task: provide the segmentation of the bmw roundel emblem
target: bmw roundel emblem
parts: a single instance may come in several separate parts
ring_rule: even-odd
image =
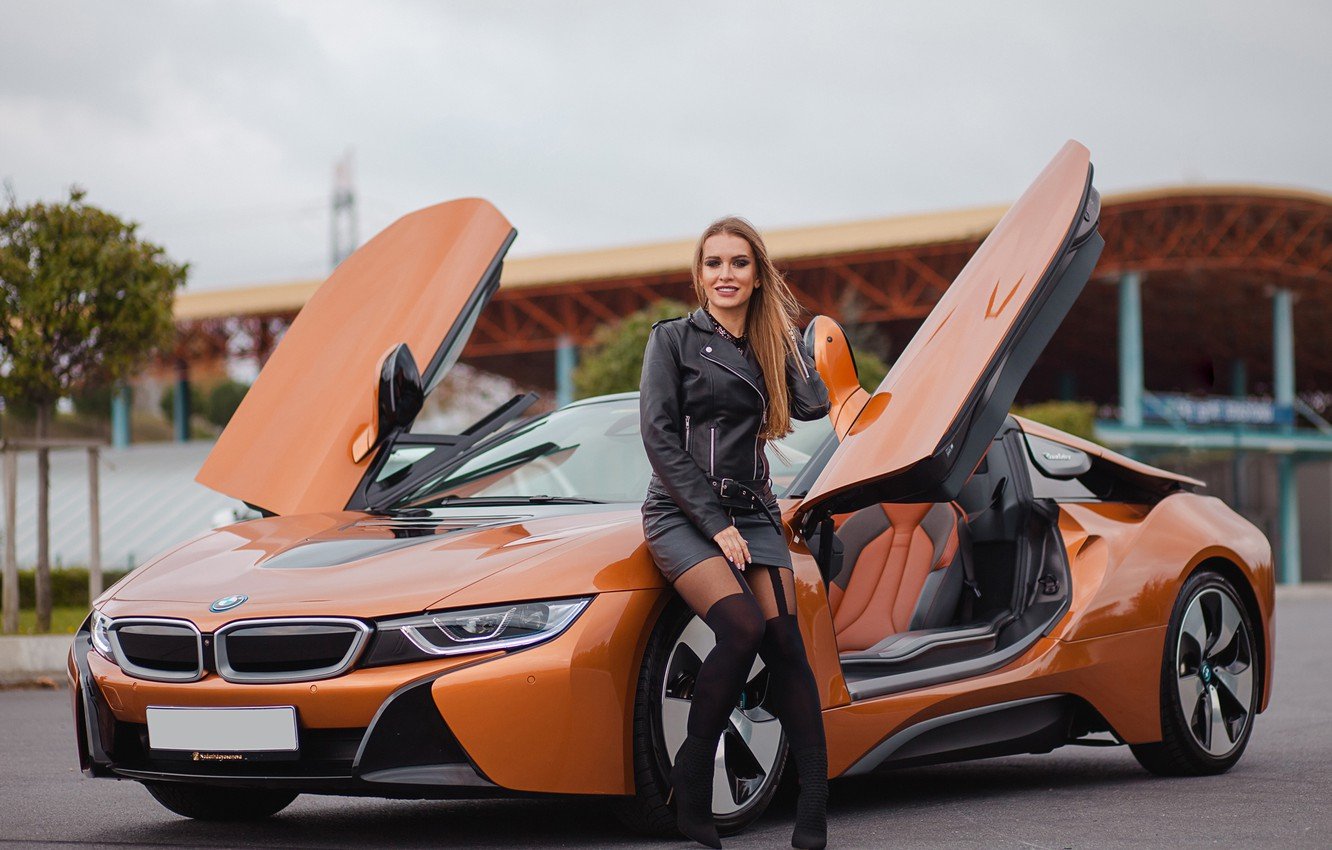
[[[221,597],[216,600],[209,606],[209,610],[215,613],[220,613],[231,610],[239,606],[248,600],[248,596],[243,594]]]

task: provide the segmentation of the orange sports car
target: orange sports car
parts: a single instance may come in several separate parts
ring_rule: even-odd
[[[648,477],[634,393],[583,400],[535,419],[521,416],[535,397],[518,396],[458,435],[412,429],[424,401],[453,364],[496,287],[514,229],[489,203],[473,199],[440,204],[401,218],[342,264],[300,313],[199,473],[199,481],[259,509],[263,517],[209,532],[156,557],[103,594],[75,639],[68,665],[81,764],[87,776],[138,780],[168,809],[193,818],[238,819],[268,817],[301,793],[430,798],[547,794],[612,796],[625,822],[651,831],[674,827],[667,796],[669,759],[682,739],[695,675],[713,637],[664,584],[644,545],[639,510]],[[1089,278],[1103,246],[1088,150],[1068,142],[982,244],[872,395],[860,389],[847,339],[830,318],[813,319],[805,335],[834,402],[829,416],[768,447],[796,574],[799,622],[820,689],[832,777],[928,763],[1051,750],[1066,744],[1126,744],[1150,772],[1216,774],[1237,762],[1272,691],[1274,583],[1270,545],[1258,530],[1194,481],[1007,413],[1022,380]],[[736,831],[764,812],[783,774],[786,740],[766,704],[767,675],[757,661],[717,750],[714,809],[722,831]]]

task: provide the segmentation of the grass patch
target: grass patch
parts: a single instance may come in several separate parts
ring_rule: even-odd
[[[50,634],[74,634],[90,612],[87,607],[68,607],[62,606],[52,608],[52,626]],[[27,635],[39,634],[36,630],[36,609],[20,609],[19,626],[18,634]]]

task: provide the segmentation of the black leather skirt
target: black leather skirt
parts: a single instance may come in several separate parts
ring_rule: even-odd
[[[714,540],[707,538],[679,508],[669,496],[650,489],[641,509],[647,546],[659,570],[672,583],[689,568],[708,558],[724,556]],[[753,564],[793,569],[785,534],[778,532],[762,511],[727,509],[733,523],[747,543]],[[775,501],[770,507],[774,515],[779,515]]]

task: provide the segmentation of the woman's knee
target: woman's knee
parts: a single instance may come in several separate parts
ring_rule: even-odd
[[[766,620],[762,646],[763,655],[775,658],[792,659],[805,659],[806,655],[802,637],[799,630],[797,619],[794,615],[784,615]]]
[[[761,612],[752,595],[745,593],[737,593],[722,598],[712,605],[704,619],[707,625],[715,632],[719,646],[724,643],[731,649],[751,655],[757,653],[766,633],[766,625]]]

